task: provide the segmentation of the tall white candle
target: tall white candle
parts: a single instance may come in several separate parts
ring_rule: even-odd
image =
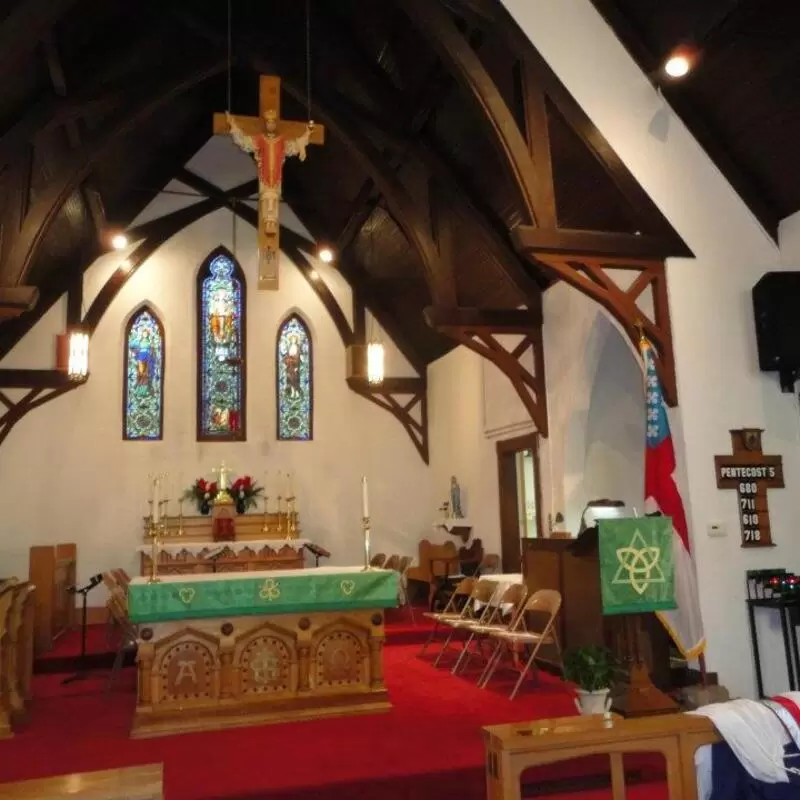
[[[159,522],[159,482],[157,478],[153,484],[153,523],[156,524]]]
[[[366,476],[362,476],[361,484],[362,494],[362,518],[368,518],[369,516],[368,489],[368,485]]]
[[[279,470],[276,477],[276,489],[275,493],[276,497],[280,497],[282,495],[281,486],[281,471]]]
[[[294,497],[293,486],[293,472],[289,472],[287,475],[287,497]]]

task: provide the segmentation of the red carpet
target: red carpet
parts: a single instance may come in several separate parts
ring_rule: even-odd
[[[394,708],[388,714],[338,718],[144,740],[128,739],[135,701],[135,670],[126,668],[113,692],[106,694],[107,672],[63,687],[62,675],[46,674],[34,678],[34,703],[29,726],[15,738],[0,744],[0,782],[156,762],[165,763],[166,800],[200,800],[268,797],[272,800],[351,800],[355,798],[435,800],[457,796],[461,800],[484,799],[482,725],[574,714],[572,694],[560,681],[543,674],[538,688],[532,682],[514,702],[507,700],[512,674],[485,691],[475,687],[475,670],[461,678],[418,657],[419,644],[394,644],[385,648],[385,674]],[[534,781],[598,773],[595,759],[593,764],[559,766],[534,776]],[[659,800],[667,796],[651,782],[628,793],[635,800]],[[389,642],[425,636],[425,631],[398,624]],[[558,794],[559,799],[595,800],[610,797],[610,791]]]

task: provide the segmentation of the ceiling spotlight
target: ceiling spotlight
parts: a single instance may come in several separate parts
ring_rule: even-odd
[[[331,248],[326,246],[322,246],[318,251],[318,256],[320,260],[327,264],[331,264],[334,259],[334,254]]]
[[[310,272],[310,276],[312,280],[316,281],[319,277],[318,273],[316,270],[312,269]]]
[[[681,78],[688,74],[691,68],[691,62],[687,54],[677,53],[668,58],[664,66],[664,70],[667,75],[673,78]]]
[[[128,239],[126,235],[121,233],[117,233],[119,234],[114,235],[111,241],[112,247],[116,250],[122,250],[126,248],[128,244]]]

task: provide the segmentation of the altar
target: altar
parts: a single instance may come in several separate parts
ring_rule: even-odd
[[[391,708],[383,677],[384,609],[397,606],[399,573],[391,570],[364,570],[358,567],[319,567],[302,570],[273,570],[261,572],[167,576],[152,584],[142,577],[132,579],[128,590],[129,618],[138,627],[138,693],[132,736],[137,738],[322,717],[385,711]]]

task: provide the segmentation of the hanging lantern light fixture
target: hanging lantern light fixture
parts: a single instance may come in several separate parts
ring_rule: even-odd
[[[385,372],[385,351],[384,346],[379,340],[369,341],[367,348],[367,378],[369,383],[374,385],[383,383]]]
[[[78,381],[86,379],[88,375],[89,337],[88,333],[84,329],[76,328],[69,332],[68,377],[72,380]]]

